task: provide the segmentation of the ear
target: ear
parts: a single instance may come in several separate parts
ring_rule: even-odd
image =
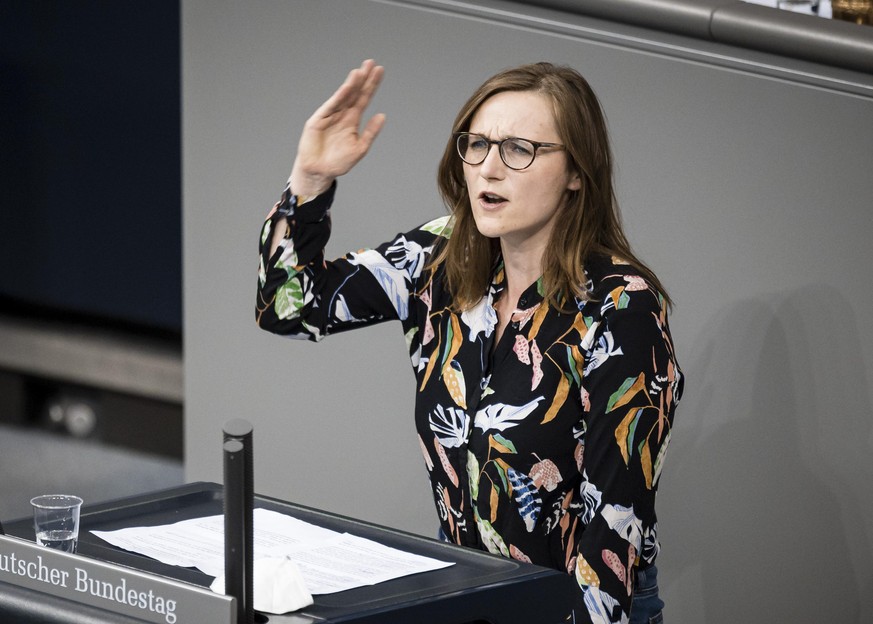
[[[573,171],[575,172],[571,172],[570,178],[567,185],[567,190],[573,191],[577,191],[581,190],[582,182],[581,177],[578,172]]]

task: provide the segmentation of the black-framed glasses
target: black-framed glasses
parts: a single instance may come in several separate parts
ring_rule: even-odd
[[[538,142],[516,137],[511,137],[500,140],[492,140],[480,134],[462,132],[455,133],[457,152],[464,162],[471,165],[480,165],[486,158],[492,145],[497,145],[501,159],[506,166],[514,170],[524,170],[532,164],[540,148],[557,148],[564,149],[563,145],[555,143]]]

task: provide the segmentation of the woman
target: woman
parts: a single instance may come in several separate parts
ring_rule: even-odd
[[[580,590],[572,618],[577,622],[661,622],[653,562],[658,552],[655,493],[682,385],[667,322],[668,297],[655,275],[633,255],[621,228],[613,191],[610,148],[600,105],[585,80],[572,69],[541,63],[501,72],[484,83],[458,113],[438,171],[439,188],[450,213],[372,249],[326,263],[323,256],[336,180],[363,158],[384,124],[384,115],[375,115],[360,129],[363,113],[383,77],[383,69],[366,60],[305,124],[289,183],[262,230],[257,322],[268,331],[317,341],[328,334],[387,320],[401,321],[417,381],[415,421],[444,536],[456,543],[563,570],[576,577]]]

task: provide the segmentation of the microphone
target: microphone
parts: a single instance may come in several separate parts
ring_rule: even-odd
[[[254,506],[252,425],[245,420],[234,419],[225,423],[223,448],[224,460],[224,513],[225,535],[225,593],[237,599],[237,623],[242,624],[254,624],[253,591],[253,512]]]

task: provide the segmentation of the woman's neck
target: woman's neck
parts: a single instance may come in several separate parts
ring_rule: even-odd
[[[501,249],[505,274],[505,285],[504,302],[510,304],[515,307],[522,293],[542,276],[542,264],[543,250],[532,248],[516,248],[501,241]]]

